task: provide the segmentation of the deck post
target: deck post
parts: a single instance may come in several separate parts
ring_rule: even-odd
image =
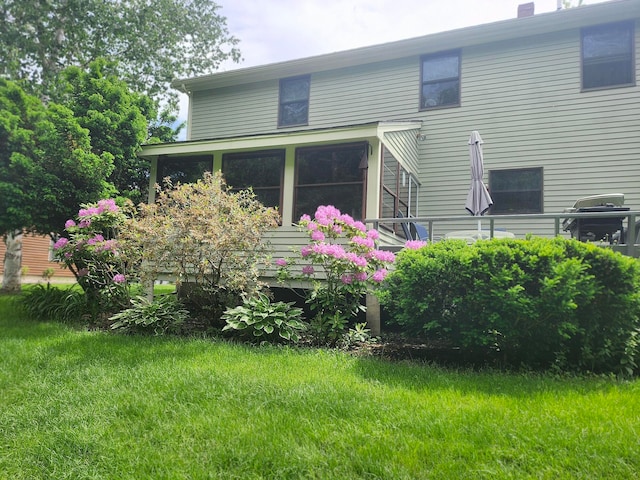
[[[380,304],[377,296],[369,292],[366,296],[366,308],[367,306],[366,315],[367,327],[369,328],[372,336],[376,336],[380,335],[381,331],[381,321]]]

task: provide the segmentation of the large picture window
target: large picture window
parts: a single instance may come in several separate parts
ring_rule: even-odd
[[[490,210],[490,214],[526,214],[543,213],[543,168],[523,168],[521,169],[495,170],[489,171],[489,190],[494,203]]]
[[[349,214],[356,219],[363,219],[365,214],[364,204],[365,200],[365,185],[368,149],[368,144],[364,143],[339,145],[300,148],[296,150],[296,175],[294,219],[298,220],[302,214],[313,215],[319,205],[332,205],[336,207],[343,213]]]
[[[582,30],[582,89],[592,89],[631,85],[635,85],[634,44],[634,25],[631,21],[586,28]]]
[[[421,109],[426,109],[444,107],[456,106],[460,105],[460,52],[456,51],[422,57],[421,82]]]
[[[284,79],[280,80],[279,105],[279,112],[278,125],[281,127],[287,126],[308,125],[309,103],[310,81],[309,76]]]
[[[222,160],[222,172],[227,183],[235,191],[252,188],[258,200],[266,206],[280,208],[281,201],[285,154],[284,150],[274,150],[270,151],[247,152],[224,154]]]

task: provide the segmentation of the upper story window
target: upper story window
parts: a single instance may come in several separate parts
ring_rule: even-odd
[[[421,109],[456,106],[460,105],[460,51],[455,51],[431,55],[422,57],[421,82],[421,101],[420,105]]]
[[[265,206],[280,208],[281,202],[283,177],[284,173],[285,154],[284,150],[271,150],[267,151],[247,152],[224,154],[222,160],[222,172],[227,183],[233,191],[244,190],[251,188],[260,202]]]
[[[309,102],[310,80],[309,76],[289,78],[280,80],[279,103],[279,112],[278,127],[304,125],[308,125]]]
[[[534,168],[526,168],[489,171],[489,190],[494,203],[490,210],[490,214],[526,214],[543,213],[543,168],[538,167]]]
[[[582,30],[582,89],[592,89],[631,85],[635,84],[634,45],[634,25],[631,21],[586,28]]]

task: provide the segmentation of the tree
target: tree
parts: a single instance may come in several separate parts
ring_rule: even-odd
[[[73,112],[80,125],[89,131],[92,152],[99,155],[107,152],[114,156],[114,169],[108,179],[122,195],[137,203],[146,199],[149,181],[147,161],[136,156],[141,144],[148,140],[148,127],[150,120],[157,117],[155,103],[147,96],[136,93],[115,74],[116,65],[103,59],[99,59],[90,63],[86,70],[73,66],[61,71],[61,89],[58,99]],[[155,128],[154,134],[167,134]]]
[[[94,201],[112,192],[113,188],[106,180],[113,170],[113,155],[105,151],[99,155],[92,152],[88,131],[80,126],[72,111],[64,106],[53,103],[46,106],[36,97],[28,94],[15,82],[0,79],[0,233],[8,245],[16,246],[15,238],[24,230],[45,234],[57,231],[77,208],[79,204]],[[8,248],[5,263],[3,289],[12,291],[20,288],[20,259],[13,250]]]
[[[227,59],[239,60],[240,54],[236,47],[238,40],[229,34],[224,17],[219,14],[219,6],[211,0],[66,0],[31,1],[6,0],[0,4],[0,75],[13,79],[29,80],[36,93],[47,98],[56,98],[58,72],[71,65],[85,68],[93,61],[101,57],[119,61],[117,68],[119,76],[138,91],[146,93],[153,98],[166,97],[167,86],[174,77],[199,75],[214,71],[221,62]]]

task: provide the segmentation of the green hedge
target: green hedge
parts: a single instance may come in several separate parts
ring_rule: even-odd
[[[468,245],[461,241],[442,241],[417,250],[404,250],[398,255],[395,269],[383,286],[381,300],[390,315],[390,323],[399,325],[407,335],[418,336],[460,350],[471,357],[476,356],[510,365],[544,368],[556,367],[561,369],[632,374],[637,370],[638,337],[640,305],[640,265],[637,260],[594,245],[573,240],[533,238],[525,240],[499,239]]]

